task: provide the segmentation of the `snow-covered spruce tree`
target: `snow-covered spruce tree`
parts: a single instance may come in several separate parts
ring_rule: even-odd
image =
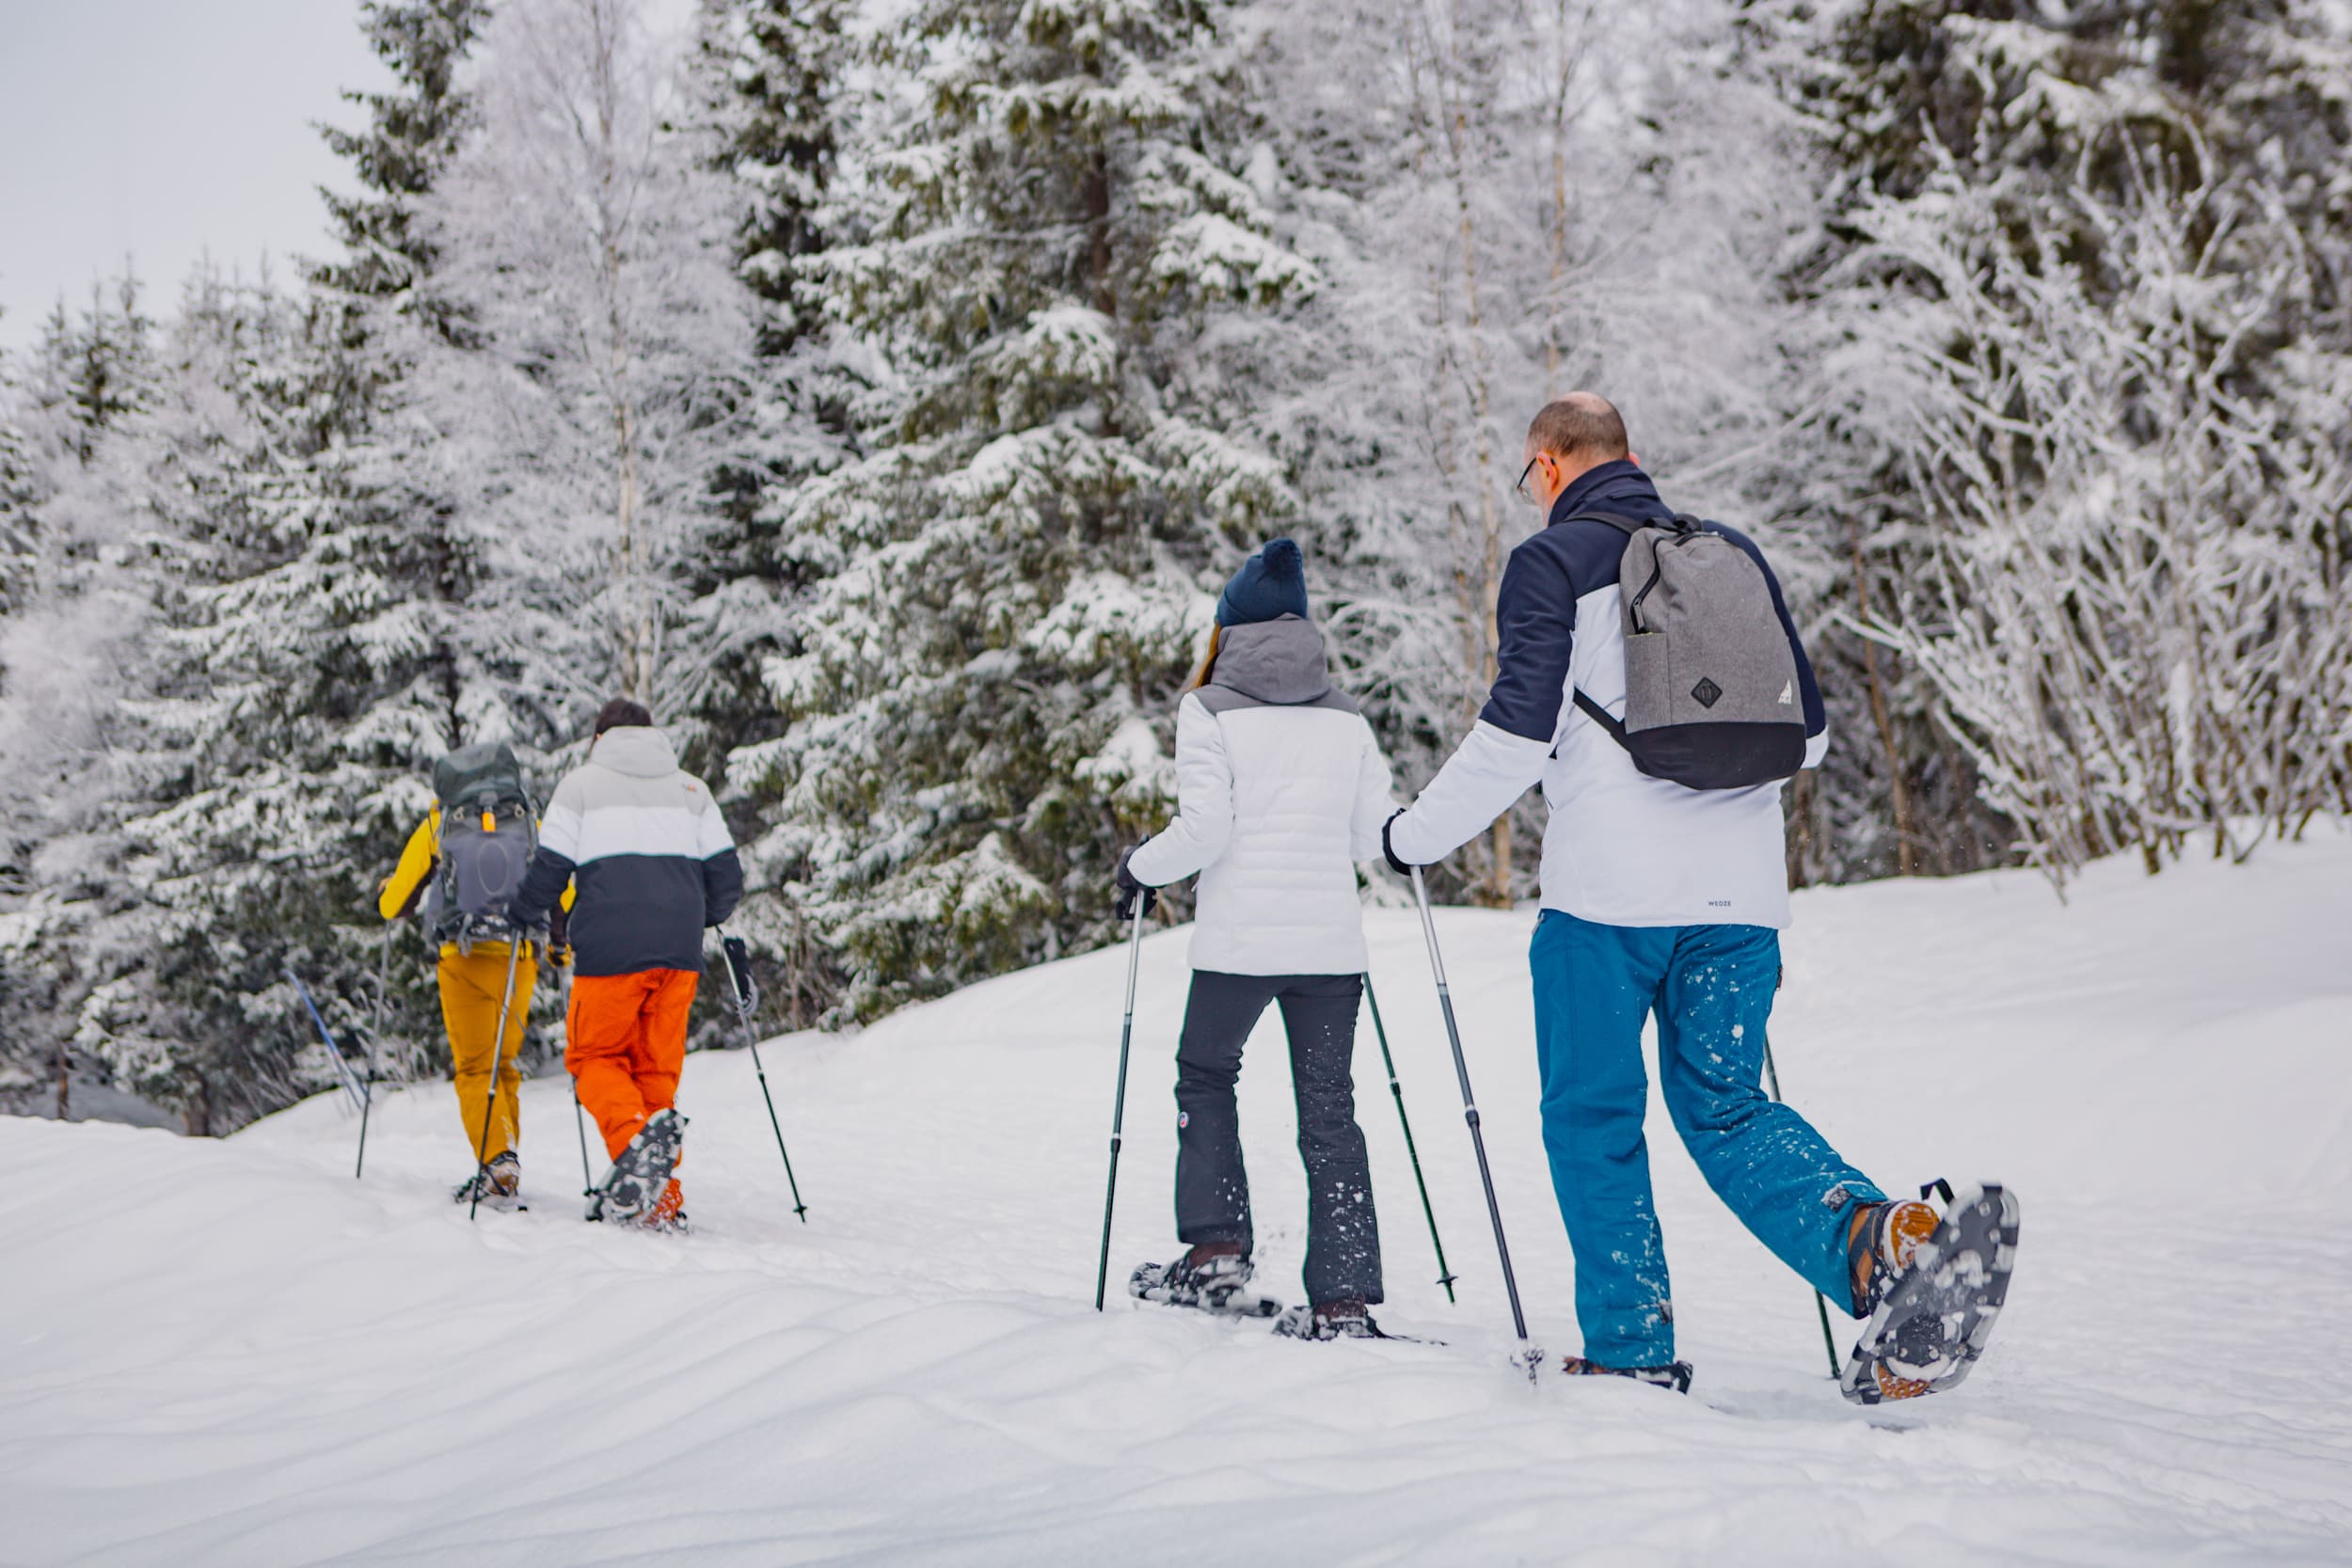
[[[146,610],[131,570],[138,563],[135,521],[123,500],[124,474],[114,446],[119,432],[158,396],[154,331],[135,279],[94,284],[87,308],[76,313],[60,301],[27,352],[8,358],[0,390],[9,459],[6,499],[7,605],[0,618],[0,758],[17,783],[0,811],[6,840],[0,867],[0,1102],[70,1109],[69,1083],[90,1064],[74,1060],[72,1013],[85,986],[71,936],[89,909],[75,903],[78,838],[99,819],[104,769],[115,739],[118,706],[140,663]]]
[[[179,1111],[192,1132],[222,1132],[326,1081],[277,971],[324,924],[316,843],[337,831],[332,813],[299,787],[290,802],[262,787],[300,759],[284,733],[256,733],[241,721],[249,696],[217,655],[237,584],[288,554],[315,510],[316,491],[302,462],[310,435],[304,311],[269,287],[236,284],[205,270],[191,283],[137,392],[63,474],[39,515],[56,562],[36,610],[11,619],[10,639],[40,637],[21,660],[30,679],[11,682],[8,752],[39,821],[32,890],[15,917],[11,959],[33,968],[50,1004],[48,1026],[117,1086]]]
[[[220,655],[235,658],[251,692],[246,721],[299,741],[278,783],[326,801],[339,831],[314,864],[334,913],[304,933],[303,969],[333,1021],[358,1037],[374,1035],[376,981],[378,930],[370,895],[429,800],[428,768],[442,752],[492,736],[516,735],[513,673],[483,647],[469,608],[486,569],[482,549],[465,531],[428,423],[417,416],[413,371],[423,345],[470,341],[464,308],[440,287],[437,250],[426,229],[422,203],[473,124],[462,71],[488,17],[485,0],[372,0],[359,8],[359,26],[393,78],[389,91],[346,94],[364,113],[357,127],[326,129],[327,144],[348,164],[351,192],[323,191],[338,246],[310,269],[312,449],[307,460],[320,500],[298,546],[242,585],[231,625],[242,628]],[[388,994],[377,1066],[395,1074],[422,1073],[446,1063],[437,993],[412,927],[401,929],[395,961],[382,967]]]
[[[809,272],[851,217],[836,188],[856,101],[848,84],[855,44],[848,30],[850,8],[834,0],[704,0],[691,68],[692,103],[735,218],[737,271],[755,297],[756,334],[741,454],[712,476],[715,516],[691,568],[689,624],[682,634],[697,649],[707,679],[691,715],[689,761],[740,810],[747,802],[728,785],[733,751],[777,738],[783,723],[765,680],[771,661],[797,651],[792,613],[833,562],[829,551],[788,525],[800,483],[835,467],[856,450],[850,408],[864,385],[846,329],[826,316]],[[765,990],[782,1020],[802,1027],[822,1015],[841,989],[837,965],[803,907],[791,866],[756,865],[735,927],[753,942]]]
[[[711,485],[722,467],[758,461],[746,437],[755,321],[749,293],[734,277],[725,182],[697,129],[673,123],[687,106],[677,53],[650,36],[635,0],[514,0],[491,23],[477,93],[479,127],[423,201],[426,238],[439,252],[439,286],[466,316],[467,340],[421,343],[408,415],[430,430],[430,451],[485,572],[469,597],[469,635],[507,681],[514,737],[544,744],[571,739],[595,702],[618,690],[649,702],[665,720],[693,712],[710,677],[701,652],[685,637],[691,572],[713,518]]]
[[[803,487],[792,525],[836,553],[803,620],[802,651],[771,672],[788,727],[779,741],[738,754],[775,793],[760,863],[802,867],[808,903],[852,970],[847,1008],[861,1015],[1100,939],[1109,931],[1108,873],[1120,847],[1160,822],[1172,796],[1163,743],[1176,689],[1207,621],[1213,579],[1294,515],[1280,468],[1228,426],[1215,345],[1225,325],[1310,290],[1311,271],[1270,238],[1258,197],[1246,182],[1220,5],[927,1],[884,43],[895,101],[868,141],[869,240],[823,252],[818,269],[828,310],[874,344],[890,378],[860,409],[870,453]]]
[[[1852,428],[1880,452],[1907,594],[1881,610],[1887,636],[1933,681],[1939,720],[1979,773],[1986,799],[2018,824],[2020,851],[2059,875],[2092,855],[2137,847],[2153,869],[2195,829],[2212,828],[2217,850],[2246,847],[2231,823],[2250,816],[2289,832],[2311,811],[2345,804],[2352,608],[2344,579],[2352,348],[2344,312],[2344,191],[2328,174],[2346,154],[2345,29],[2323,11],[2296,7],[2223,8],[2152,3],[2011,17],[2004,8],[1855,6],[1837,20],[1845,70],[1816,85],[1852,179],[1840,217],[1848,243],[1823,290],[1826,303],[1853,311],[1852,344],[1840,364]]]

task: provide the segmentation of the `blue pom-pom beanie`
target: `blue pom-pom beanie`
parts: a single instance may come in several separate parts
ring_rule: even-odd
[[[1271,621],[1287,614],[1308,619],[1308,604],[1301,550],[1292,540],[1281,538],[1270,541],[1248,560],[1223,590],[1216,606],[1216,622],[1223,627]]]

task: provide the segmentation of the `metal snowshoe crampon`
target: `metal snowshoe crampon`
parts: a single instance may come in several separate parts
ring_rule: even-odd
[[[1237,1254],[1218,1254],[1198,1259],[1189,1253],[1171,1262],[1139,1264],[1130,1276],[1129,1291],[1138,1299],[1220,1314],[1246,1317],[1271,1317],[1281,1309],[1280,1303],[1248,1289],[1255,1268],[1248,1257]]]
[[[633,1221],[654,1210],[664,1194],[680,1153],[687,1119],[670,1107],[653,1114],[617,1158],[603,1183],[590,1195],[585,1217],[592,1221]]]
[[[1917,1397],[1953,1387],[1965,1379],[1983,1349],[2004,1304],[2013,1268],[2019,1230],[2019,1205],[2016,1196],[1996,1184],[1961,1192],[1927,1241],[1918,1243],[1906,1266],[1887,1283],[1839,1381],[1846,1399],[1863,1405]]]

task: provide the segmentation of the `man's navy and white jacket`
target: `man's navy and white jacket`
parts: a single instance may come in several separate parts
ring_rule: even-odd
[[[1783,928],[1789,915],[1779,783],[1731,790],[1697,790],[1641,774],[1623,747],[1573,704],[1579,689],[1619,720],[1625,713],[1626,685],[1619,572],[1627,534],[1578,513],[1605,512],[1643,521],[1672,517],[1647,476],[1629,459],[1602,464],[1575,480],[1550,509],[1549,527],[1514,549],[1499,590],[1497,677],[1476,726],[1416,801],[1390,829],[1390,847],[1406,863],[1431,864],[1486,829],[1530,786],[1541,783],[1550,810],[1541,866],[1541,904],[1590,922],[1624,927],[1742,924]],[[1762,569],[1795,659],[1807,743],[1804,766],[1817,767],[1827,747],[1826,721],[1816,678],[1771,568],[1753,542],[1731,529],[1709,526],[1747,552]]]
[[[1139,882],[1157,887],[1200,873],[1190,961],[1195,970],[1252,975],[1355,974],[1368,966],[1355,863],[1380,858],[1380,830],[1392,810],[1391,766],[1353,701],[1330,689],[1321,636],[1311,622],[1286,614],[1276,620],[1224,627],[1211,682],[1183,698],[1178,716],[1176,763],[1181,808],[1175,821],[1134,852],[1127,868]]]
[[[554,904],[568,879],[578,884],[568,932],[580,975],[614,975],[659,969],[701,971],[704,929],[727,919],[739,900],[744,883],[740,863],[719,808],[703,782],[682,771],[670,740],[657,728],[628,726],[610,729],[593,742],[588,761],[563,778],[545,815],[538,848],[513,909],[518,920]]]

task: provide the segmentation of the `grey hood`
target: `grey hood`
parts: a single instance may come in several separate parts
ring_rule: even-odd
[[[1223,627],[1219,634],[1219,644],[1210,686],[1227,688],[1261,703],[1279,705],[1311,704],[1330,692],[1324,640],[1313,623],[1288,613],[1274,620]]]
[[[679,766],[675,749],[665,734],[655,727],[623,726],[609,730],[594,740],[588,760],[633,778],[658,779],[677,772]]]

